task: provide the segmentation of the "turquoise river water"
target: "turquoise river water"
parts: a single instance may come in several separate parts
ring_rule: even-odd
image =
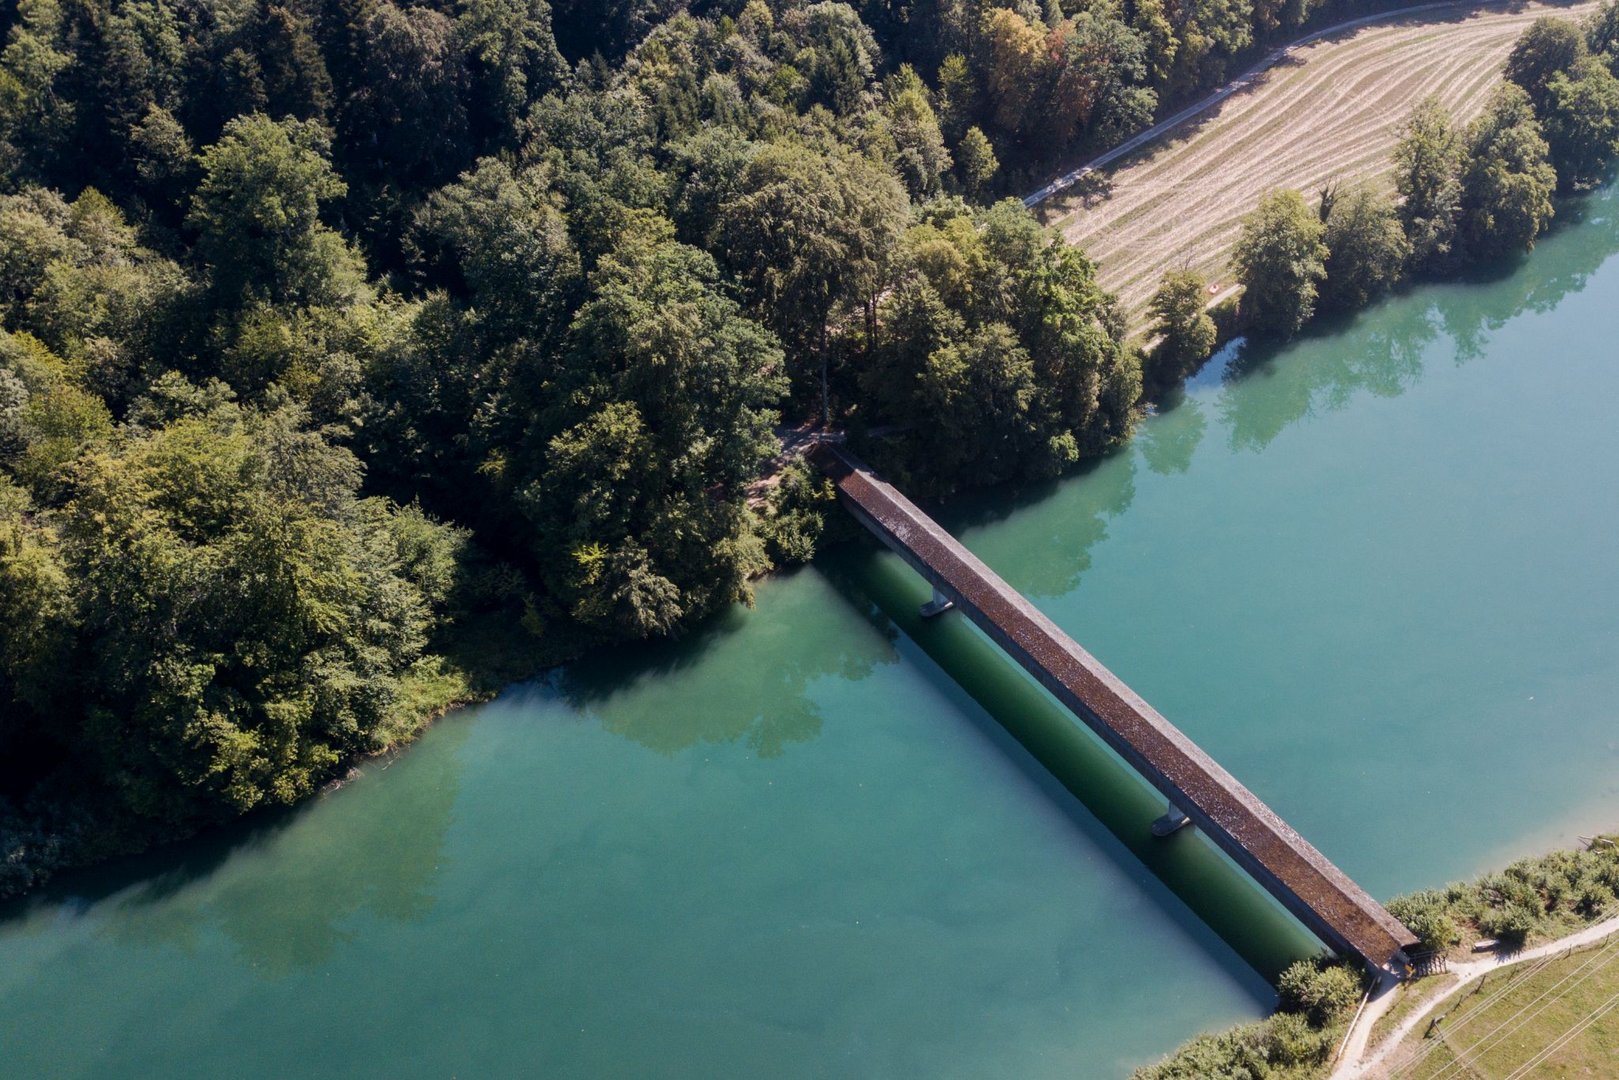
[[[31,1077],[1121,1077],[1197,1031],[1263,1015],[1273,1001],[1265,976],[1314,944],[1192,831],[1158,844],[1144,838],[1158,802],[957,615],[922,624],[913,612],[927,590],[892,557],[858,544],[760,585],[758,600],[676,643],[606,653],[441,722],[415,747],[302,808],[140,860],[64,878],[45,894],[0,909],[0,1076]],[[946,525],[1377,896],[1438,884],[1619,821],[1619,220],[1611,191],[1584,201],[1510,277],[1420,289],[1280,351],[1228,350],[1119,455],[1038,493],[981,495],[938,508]]]

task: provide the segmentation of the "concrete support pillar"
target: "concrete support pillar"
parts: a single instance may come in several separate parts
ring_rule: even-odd
[[[1191,823],[1188,815],[1173,803],[1169,801],[1165,815],[1154,821],[1151,826],[1152,834],[1156,837],[1166,837]]]
[[[921,617],[930,618],[943,613],[954,607],[953,603],[935,587],[932,591],[932,598],[921,606],[920,611]]]

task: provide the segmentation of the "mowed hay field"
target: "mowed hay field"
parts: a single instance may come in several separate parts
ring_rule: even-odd
[[[1242,219],[1268,190],[1286,187],[1302,190],[1311,203],[1327,184],[1390,183],[1391,154],[1402,122],[1419,99],[1436,93],[1462,122],[1481,113],[1517,37],[1534,19],[1548,14],[1580,20],[1595,9],[1595,3],[1534,4],[1427,13],[1351,31],[1298,48],[1246,87],[1167,136],[1103,172],[1113,184],[1110,195],[1087,208],[1078,196],[1059,195],[1039,207],[1042,217],[1098,262],[1101,284],[1120,295],[1134,332],[1147,329],[1147,304],[1164,270],[1185,265],[1201,272],[1222,291],[1230,285],[1227,261]]]

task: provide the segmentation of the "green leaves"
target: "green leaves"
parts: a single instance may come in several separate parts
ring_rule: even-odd
[[[1243,230],[1234,251],[1232,265],[1244,287],[1243,306],[1250,324],[1259,332],[1284,337],[1295,335],[1314,313],[1319,284],[1326,275],[1325,260],[1329,252],[1324,242],[1325,226],[1297,191],[1279,190],[1264,196],[1256,210],[1244,219]]]
[[[257,113],[229,121],[219,141],[202,152],[203,179],[194,197],[189,222],[199,233],[198,251],[211,267],[215,286],[227,301],[256,295],[275,303],[335,304],[353,299],[363,287],[364,266],[341,238],[319,221],[320,203],[340,197],[348,189],[329,164],[329,135],[316,122],[287,119],[277,122]]]
[[[1159,340],[1152,354],[1153,382],[1160,386],[1174,386],[1194,372],[1212,352],[1217,338],[1217,327],[1207,311],[1206,280],[1194,271],[1184,269],[1165,272],[1150,304],[1155,319],[1153,333]]]
[[[1471,253],[1480,258],[1491,258],[1532,249],[1537,236],[1546,228],[1555,212],[1551,201],[1558,179],[1548,159],[1548,149],[1527,92],[1510,83],[1498,88],[1485,113],[1468,129],[1468,160],[1461,177],[1463,209],[1460,224],[1461,234]]]
[[[1367,188],[1358,188],[1346,194],[1333,196],[1328,204],[1324,240],[1327,247],[1326,278],[1320,295],[1324,306],[1344,310],[1358,309],[1392,288],[1402,279],[1411,249],[1395,209],[1386,196]]]
[[[71,471],[70,498],[57,516],[40,522],[18,514],[15,498],[0,516],[0,607],[33,610],[0,658],[0,691],[46,715],[61,709],[68,742],[142,815],[178,822],[206,818],[306,796],[343,758],[370,748],[391,721],[402,678],[422,654],[432,604],[447,601],[457,541],[423,516],[356,502],[357,470],[351,456],[298,427],[296,414],[257,414],[217,401],[146,431],[127,429],[121,438],[80,455]],[[71,686],[45,677],[46,663],[75,672]]]

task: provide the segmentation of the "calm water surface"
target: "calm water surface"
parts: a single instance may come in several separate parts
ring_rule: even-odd
[[[1312,945],[1195,834],[1142,842],[1157,802],[958,617],[922,625],[911,612],[926,590],[894,560],[861,546],[761,586],[756,609],[734,612],[680,643],[603,655],[439,724],[411,751],[302,809],[151,858],[65,879],[49,894],[0,910],[0,1075],[9,1077],[656,1077],[777,1076],[1119,1077],[1198,1030],[1264,1014],[1273,1000],[1262,975]],[[1281,352],[1237,351],[1204,375],[1126,451],[1048,491],[960,500],[939,511],[948,526],[1376,895],[1439,883],[1619,822],[1619,259],[1612,193],[1592,199],[1509,278],[1418,291]]]

